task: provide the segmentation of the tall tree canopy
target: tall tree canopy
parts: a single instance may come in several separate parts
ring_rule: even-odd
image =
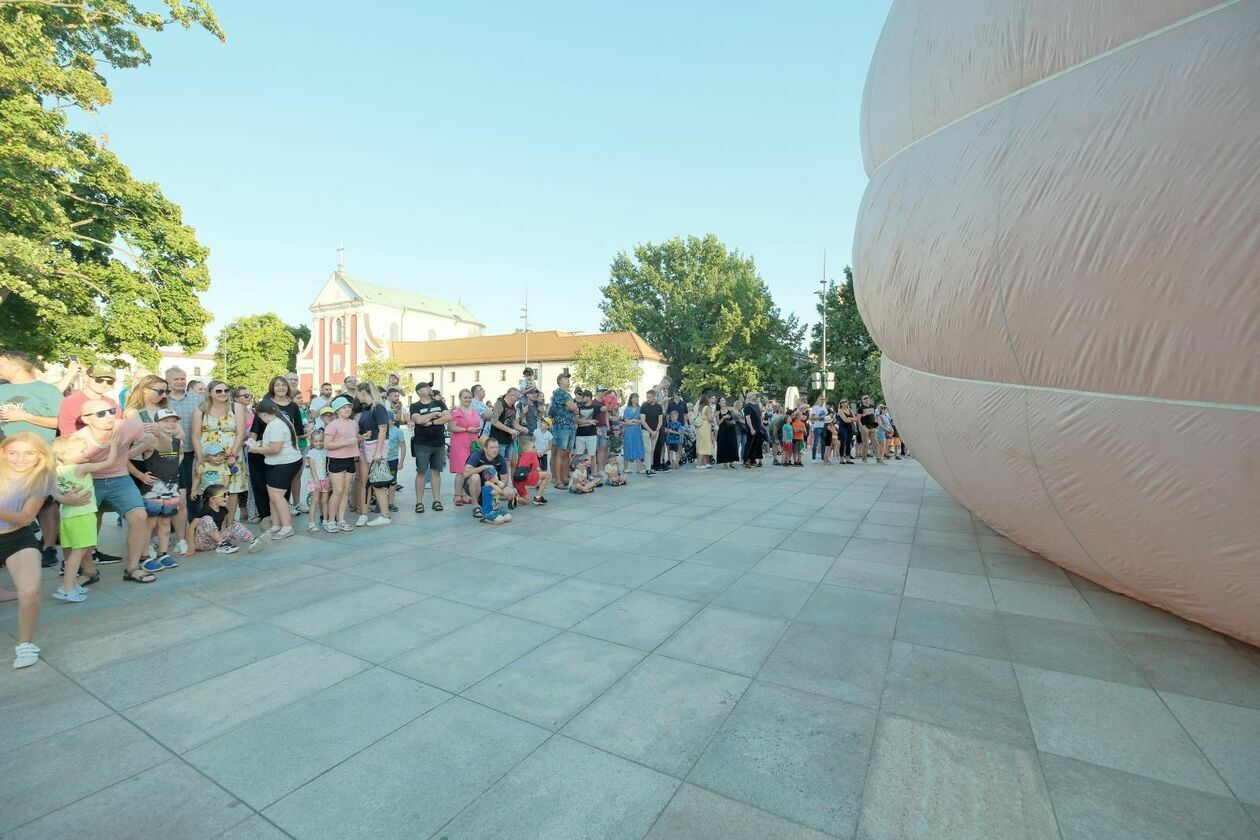
[[[287,328],[294,337],[295,341],[293,351],[290,356],[288,371],[296,371],[296,357],[299,350],[307,345],[311,338],[311,331],[309,326],[305,325],[288,325]]]
[[[130,354],[148,367],[157,363],[159,345],[176,344],[193,351],[205,345],[204,328],[210,318],[195,294],[208,288],[207,251],[183,222],[181,211],[155,184],[135,180],[126,166],[91,135],[69,128],[69,111],[93,112],[112,100],[102,71],[106,68],[133,68],[150,62],[139,35],[171,26],[200,27],[222,40],[224,35],[206,0],[164,0],[163,12],[143,11],[127,0],[0,0],[0,344],[56,360],[77,352],[87,357]]]
[[[265,392],[272,377],[289,372],[288,361],[295,345],[295,338],[283,320],[273,312],[239,318],[225,326],[219,333],[214,376],[227,382],[232,387],[242,386],[250,388],[258,397]]]
[[[635,330],[669,359],[671,377],[690,392],[713,391],[730,394],[758,387],[776,388],[796,376],[804,330],[794,317],[781,316],[751,257],[745,257],[710,234],[704,237],[675,238],[659,244],[647,243],[635,247],[633,256],[621,251],[612,264],[610,282],[602,288],[603,330]]]
[[[627,348],[614,344],[599,342],[584,342],[575,354],[573,372],[576,383],[591,390],[601,386],[623,390],[632,382],[639,380],[642,376],[642,369]]]
[[[844,269],[845,280],[840,284],[829,284],[826,308],[828,369],[835,374],[836,387],[829,390],[829,396],[855,398],[868,393],[879,402],[883,399],[880,372],[881,355],[862,318],[855,301],[852,269],[846,265]],[[815,306],[820,320],[811,327],[811,355],[821,360],[823,307],[821,302]]]

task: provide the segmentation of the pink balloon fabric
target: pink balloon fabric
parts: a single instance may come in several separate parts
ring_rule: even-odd
[[[1257,645],[1260,640],[1260,0],[1056,0],[895,0],[873,59],[862,107],[862,147],[869,180],[853,246],[859,308],[883,352],[883,385],[900,427],[929,473],[995,530],[1089,580]]]

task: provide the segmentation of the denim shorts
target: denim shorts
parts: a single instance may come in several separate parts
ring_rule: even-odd
[[[553,445],[557,451],[572,451],[574,444],[575,432],[575,428],[555,428],[553,431]]]
[[[106,478],[93,478],[93,484],[98,508],[104,505],[121,515],[125,515],[132,510],[145,507],[144,502],[139,490],[130,475]]]

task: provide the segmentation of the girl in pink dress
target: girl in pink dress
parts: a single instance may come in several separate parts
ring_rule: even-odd
[[[473,408],[471,391],[463,388],[459,393],[459,405],[452,410],[450,425],[451,431],[449,469],[455,477],[455,505],[473,504],[473,500],[465,494],[461,476],[470,453],[472,443],[477,439],[482,423],[479,413]]]

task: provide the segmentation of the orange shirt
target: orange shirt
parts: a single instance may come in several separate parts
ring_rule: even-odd
[[[802,419],[796,419],[792,421],[793,435],[793,439],[799,441],[804,441],[806,438],[806,422]]]

